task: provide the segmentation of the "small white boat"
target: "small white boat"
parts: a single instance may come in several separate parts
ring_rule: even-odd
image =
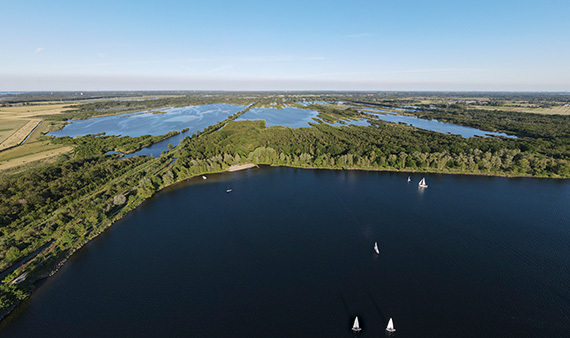
[[[426,183],[425,178],[426,177],[422,178],[423,179],[419,182],[418,187],[422,188],[426,188],[429,186]]]
[[[230,188],[229,188],[225,191],[228,193],[229,193],[233,190]]]
[[[359,326],[359,324],[358,317],[356,316],[353,326],[351,330],[354,332],[360,332],[362,330]]]
[[[379,250],[377,242],[375,242],[374,247],[374,251],[377,253],[375,254],[379,254]]]
[[[205,181],[207,178],[206,176],[202,176],[202,177]]]
[[[394,327],[392,318],[390,318],[387,326],[386,329],[387,332],[394,332],[396,331]]]
[[[411,177],[409,176],[408,175],[407,182],[411,182]]]

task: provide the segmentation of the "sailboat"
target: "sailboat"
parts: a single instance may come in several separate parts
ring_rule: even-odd
[[[374,249],[374,251],[378,254],[379,254],[379,250],[377,242],[375,242]]]
[[[395,332],[396,330],[394,328],[393,322],[392,318],[390,318],[387,326],[386,329],[387,332]]]
[[[358,317],[356,316],[352,329],[352,331],[356,333],[362,330],[359,326],[359,324]]]
[[[425,181],[425,177],[424,176],[420,182],[419,182],[418,186],[421,188],[427,188],[428,186]]]
[[[207,178],[206,176],[202,176],[202,177],[205,181]]]
[[[411,177],[409,176],[408,175],[407,182],[411,182]]]

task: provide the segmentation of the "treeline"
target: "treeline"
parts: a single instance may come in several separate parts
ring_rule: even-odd
[[[4,277],[0,285],[0,318],[15,304],[28,295],[34,287],[34,282],[49,275],[64,260],[90,238],[97,235],[130,210],[134,208],[158,189],[157,182],[174,183],[166,178],[162,180],[162,173],[173,161],[167,155],[156,159],[145,157],[135,157],[118,160],[116,156],[107,156],[68,160],[16,175],[4,176],[0,182],[0,271],[4,270],[40,248],[48,246],[17,269]],[[16,284],[11,284],[17,276],[22,276],[24,272],[28,274],[24,280]]]
[[[232,122],[218,132],[200,137],[187,138],[183,141],[174,170],[185,176],[187,171],[194,173],[205,168],[213,170],[238,162],[247,161],[277,165],[289,165],[311,167],[410,170],[503,175],[520,175],[562,177],[570,177],[570,162],[566,159],[558,158],[522,149],[527,142],[515,139],[491,137],[487,138],[477,137],[466,139],[460,136],[442,134],[420,130],[403,125],[372,121],[376,127],[361,127],[357,126],[335,127],[324,124],[314,124],[312,128],[304,128],[294,129],[282,127],[264,128],[264,121],[250,121]]]
[[[74,214],[76,208],[69,208],[50,217],[53,212],[65,205],[71,205],[87,194],[103,186],[110,180],[126,173],[149,159],[136,157],[118,161],[110,156],[97,158],[70,160],[60,163],[53,164],[16,175],[5,177],[0,181],[0,230],[2,234],[0,241],[0,253],[7,253],[13,246],[11,257],[2,256],[2,262],[0,270],[21,256],[19,252],[28,251],[29,246],[35,248],[34,242],[42,240],[45,235],[50,235],[69,220],[76,218]]]

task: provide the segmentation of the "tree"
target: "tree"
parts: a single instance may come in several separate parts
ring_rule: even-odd
[[[118,206],[122,205],[126,202],[126,198],[123,194],[119,194],[114,197],[114,202],[113,200],[114,205]]]
[[[16,260],[20,257],[21,253],[20,249],[14,246],[13,246],[9,248],[6,253],[6,258],[7,260],[12,262]]]

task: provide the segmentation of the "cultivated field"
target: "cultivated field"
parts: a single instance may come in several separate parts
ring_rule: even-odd
[[[24,126],[27,123],[26,120],[14,119],[0,119],[0,143],[2,143],[8,138],[17,130]]]
[[[60,112],[72,109],[73,108],[63,108],[71,105],[66,103],[65,104],[59,103],[57,104],[49,104],[27,105],[21,105],[9,107],[0,107],[0,119],[9,118],[16,119],[27,119],[32,118],[43,115],[50,115],[59,114]]]
[[[55,104],[21,105],[9,107],[0,107],[0,151],[20,144],[38,125],[42,120],[41,116],[50,115],[56,115],[71,108],[63,108],[70,105],[68,104],[58,103]]]
[[[16,146],[23,142],[27,137],[42,121],[41,119],[29,119],[26,124],[15,131],[0,144],[0,151],[9,148]]]
[[[0,152],[0,171],[24,165],[41,160],[51,159],[57,156],[71,151],[73,148],[69,146],[66,146],[50,144],[46,141],[41,142],[34,142],[29,144],[25,144],[17,147]]]
[[[486,110],[494,110],[511,111],[527,113],[531,113],[553,115],[570,115],[570,105],[565,106],[561,105],[557,106],[548,108],[528,107],[523,107],[501,106],[470,106],[469,108],[479,109]]]
[[[53,145],[45,141],[38,142],[39,137],[43,134],[59,128],[63,122],[58,122],[44,121],[40,116],[51,115],[56,115],[68,109],[69,104],[57,103],[47,103],[35,105],[20,105],[9,107],[0,107],[0,171],[39,161],[40,160],[51,159],[61,154],[71,151],[72,147],[64,147],[60,145]],[[25,140],[25,144],[20,144]]]

